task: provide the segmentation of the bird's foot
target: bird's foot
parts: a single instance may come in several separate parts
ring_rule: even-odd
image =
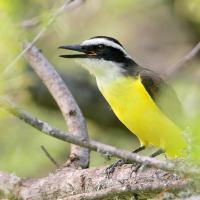
[[[138,172],[142,172],[144,169],[145,165],[136,163],[131,165],[133,166],[131,168],[132,170],[130,174],[130,177],[132,177],[133,173],[137,174]]]
[[[135,173],[141,172],[145,169],[146,165],[142,164],[141,164],[135,163],[137,164],[133,164],[132,167],[133,169],[130,175],[131,178],[132,176],[132,174]],[[165,152],[161,149],[158,149],[158,150],[149,156],[150,157],[154,158],[164,153]]]
[[[121,166],[126,163],[126,161],[121,159],[119,160],[118,160],[112,164],[108,167],[107,167],[105,171],[108,178],[112,173],[113,175],[113,173],[117,167]]]
[[[111,173],[112,175],[113,173],[117,167],[122,166],[124,164],[130,164],[126,161],[121,159],[115,162],[107,168],[106,168],[105,172],[106,170],[107,177],[110,177]],[[133,151],[131,152],[133,153],[137,153],[145,149],[145,146],[141,146]]]

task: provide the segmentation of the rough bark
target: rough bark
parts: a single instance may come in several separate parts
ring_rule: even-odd
[[[134,194],[140,197],[147,198],[154,197],[164,191],[167,191],[176,194],[180,190],[188,189],[189,183],[185,180],[181,179],[177,176],[161,170],[156,170],[152,168],[147,168],[138,174],[132,171],[135,169],[130,165],[124,165],[115,169],[115,171],[109,178],[105,172],[105,167],[78,170],[71,168],[58,169],[55,173],[51,174],[51,172],[47,177],[36,179],[25,179],[19,178],[13,174],[0,173],[0,194],[4,193],[4,197],[13,197],[17,199],[23,199],[40,200],[49,199],[53,200],[60,199],[73,200],[88,199],[99,199],[110,198],[120,196],[120,200],[123,196],[127,198]]]

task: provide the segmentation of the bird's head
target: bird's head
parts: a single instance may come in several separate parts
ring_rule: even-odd
[[[69,55],[60,55],[60,57],[67,58],[72,58],[77,60],[82,66],[88,70],[97,77],[98,76],[103,76],[112,73],[112,74],[119,73],[123,72],[126,68],[126,67],[131,65],[134,62],[128,54],[122,45],[115,39],[110,37],[102,36],[97,36],[84,41],[80,44],[76,45],[67,45],[61,46],[58,48],[65,49],[79,52],[81,53]]]

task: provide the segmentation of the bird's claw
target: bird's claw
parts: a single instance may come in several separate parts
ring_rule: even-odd
[[[116,168],[123,165],[124,163],[125,165],[125,161],[123,160],[119,160],[115,162],[111,165],[105,169],[105,171],[107,175],[108,178],[111,174],[113,174]]]

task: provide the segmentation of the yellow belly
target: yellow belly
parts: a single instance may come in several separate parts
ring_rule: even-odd
[[[122,123],[132,132],[138,137],[142,145],[153,145],[161,148],[165,150],[168,156],[173,157],[181,156],[183,150],[186,146],[182,131],[168,118],[161,112],[145,89],[141,82],[140,78],[135,79],[131,78],[118,78],[117,80],[112,82],[108,84],[98,84],[100,90],[110,105],[112,109]]]

